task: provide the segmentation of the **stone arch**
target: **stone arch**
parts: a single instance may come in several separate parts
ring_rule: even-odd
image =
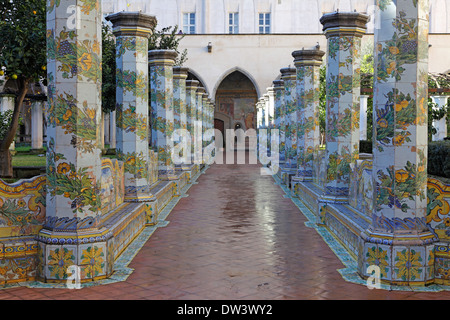
[[[256,129],[256,104],[258,100],[258,92],[254,81],[239,69],[232,69],[235,71],[228,72],[219,80],[218,84],[214,90],[214,97],[216,105],[215,112],[215,118],[224,120],[226,126],[225,129],[234,129],[236,123],[240,123],[243,130],[252,129]]]
[[[215,97],[210,95],[210,91],[206,82],[198,73],[190,68],[189,68],[188,72],[188,76],[187,80],[195,80],[199,81],[200,85],[200,86],[204,87],[208,96],[212,99]]]
[[[447,4],[445,0],[436,0],[430,3],[430,16],[429,20],[430,24],[430,33],[446,33],[448,29],[447,12]]]
[[[261,91],[255,79],[250,73],[243,69],[239,67],[235,67],[226,71],[217,81],[211,94],[212,98],[214,99],[217,93],[217,91],[219,87],[222,83],[224,79],[234,72],[239,72],[245,75],[252,83],[256,90],[258,97],[261,96]]]

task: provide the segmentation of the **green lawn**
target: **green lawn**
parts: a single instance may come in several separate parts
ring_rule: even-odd
[[[26,150],[17,150],[17,147],[16,149],[17,153],[13,156],[13,160],[12,161],[13,167],[45,167],[46,165],[46,159],[45,154],[39,154],[41,155],[35,154],[26,153],[25,154]],[[110,155],[104,154],[106,155],[102,155],[102,157],[114,159],[118,157],[114,154]]]
[[[46,165],[46,159],[45,155],[41,155],[23,154],[18,153],[13,157],[12,161],[13,167],[45,167]]]

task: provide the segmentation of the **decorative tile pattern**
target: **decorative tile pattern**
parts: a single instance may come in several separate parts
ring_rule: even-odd
[[[148,108],[149,87],[148,70],[148,39],[156,23],[156,18],[139,13],[118,12],[105,18],[113,23],[113,32],[116,37],[116,87],[116,119],[117,129],[116,136],[117,146],[116,146],[118,158],[125,163],[125,178],[126,200],[133,200],[153,197],[148,192],[149,181],[148,162],[149,129]]]
[[[186,80],[186,102],[187,124],[187,129],[190,134],[191,140],[191,164],[194,160],[195,148],[196,116],[197,112],[197,90],[199,82],[195,80]]]
[[[374,131],[374,145],[373,178],[374,184],[371,234],[367,241],[386,241],[392,244],[392,282],[419,284],[431,282],[435,273],[432,255],[434,251],[427,248],[439,239],[427,222],[433,215],[431,207],[439,203],[432,201],[429,212],[427,204],[427,97],[428,47],[427,37],[428,31],[428,0],[409,0],[393,2],[388,1],[379,2],[377,9],[382,22],[381,27],[375,34]],[[433,201],[438,193],[431,192],[430,196]]]
[[[185,142],[181,133],[183,130],[187,130],[187,124],[186,101],[186,81],[188,74],[188,69],[180,67],[174,67],[173,82],[174,80],[174,90],[173,88],[174,97],[173,101],[174,105],[174,131],[177,135],[182,137],[177,141],[177,145],[173,148],[181,147],[179,145]],[[183,165],[183,163],[189,163],[191,162],[188,154],[179,155],[180,159],[179,163],[175,163],[176,168],[181,168]]]
[[[390,1],[380,2],[378,10],[383,23],[380,30],[376,34],[375,78],[374,87],[374,167],[373,174],[375,186],[375,205],[373,213],[378,218],[381,214],[387,219],[423,219],[426,215],[427,153],[427,100],[428,44],[427,40],[428,26],[428,0],[410,0],[397,3]]]
[[[198,87],[197,89],[196,118],[194,126],[195,130],[194,137],[194,164],[203,164],[203,120],[204,104],[203,106],[204,101],[203,97],[206,96],[206,90],[202,87]]]
[[[4,238],[18,236],[23,236],[36,235],[42,227],[44,223],[46,215],[45,198],[45,194],[46,176],[38,176],[31,179],[21,180],[12,184],[8,184],[0,180],[0,238]]]
[[[319,109],[320,81],[320,67],[322,63],[322,58],[325,52],[318,50],[301,50],[293,52],[294,62],[297,69],[297,80],[296,84],[297,106],[297,173],[294,179],[309,180],[313,180],[313,170],[314,158],[317,158],[320,144]]]
[[[158,153],[158,178],[164,180],[171,180],[175,179],[175,168],[172,159],[173,142],[172,138],[174,127],[173,90],[173,67],[177,53],[172,50],[153,50],[149,52],[150,78],[151,104],[151,121],[152,137],[151,142],[152,148]]]
[[[296,85],[296,68],[284,68],[280,70],[284,86],[284,114],[285,140],[285,160],[284,167],[288,170],[295,169],[296,165],[297,151],[297,115],[296,108],[297,110]]]
[[[48,139],[47,168],[48,189],[47,198],[47,216],[56,217],[83,218],[100,214],[100,197],[101,157],[99,124],[101,117],[101,13],[98,1],[72,0],[63,2],[57,1],[47,2],[47,54],[48,64],[47,68],[48,78],[47,135]],[[84,29],[69,28],[68,20],[68,10],[71,5],[82,8],[77,17]]]
[[[284,80],[277,80],[273,82],[274,94],[274,125],[279,131],[279,162],[280,166],[284,164],[285,158],[285,136],[284,113]]]
[[[322,15],[321,21],[328,43],[327,66],[327,79],[326,148],[326,156],[327,170],[325,190],[327,196],[342,197],[348,196],[350,179],[350,164],[355,162],[359,153],[359,121],[360,99],[360,71],[361,39],[365,31],[369,16],[358,13],[336,13]]]

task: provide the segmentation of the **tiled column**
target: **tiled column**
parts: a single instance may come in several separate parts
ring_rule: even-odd
[[[368,100],[369,96],[367,95],[361,95],[360,98],[360,140],[367,140],[367,112]]]
[[[258,100],[257,104],[256,102],[257,116],[257,128],[259,129],[263,127],[263,109],[262,104],[260,100]]]
[[[65,281],[68,276],[68,267],[74,265],[81,267],[81,280],[93,279],[105,277],[112,272],[111,248],[107,243],[112,235],[98,228],[102,217],[100,196],[101,188],[101,150],[100,145],[101,97],[102,75],[101,71],[102,55],[102,15],[99,1],[66,0],[66,1],[47,1],[47,76],[48,80],[47,133],[47,167],[46,222],[37,237],[39,261],[37,272],[38,278],[48,281]],[[70,13],[72,8],[78,8],[75,20]]]
[[[293,52],[294,62],[297,69],[297,119],[297,173],[293,180],[298,181],[313,181],[313,169],[314,160],[317,156],[319,150],[320,140],[319,113],[320,83],[320,69],[325,52],[318,50],[301,50]]]
[[[116,142],[117,133],[116,135],[117,130],[116,125],[116,111],[114,110],[115,111],[111,111],[109,117],[110,143],[110,148],[116,148],[117,145]]]
[[[186,80],[186,102],[187,124],[187,129],[190,134],[191,142],[191,154],[190,152],[191,159],[191,164],[193,163],[195,151],[195,145],[196,129],[195,129],[197,113],[197,89],[200,81],[192,80]]]
[[[269,124],[269,128],[273,128],[274,124],[274,91],[273,87],[269,87],[268,89],[267,87],[268,103],[268,114]]]
[[[270,112],[269,107],[269,96],[267,93],[263,95],[263,100],[264,114],[265,128],[269,128],[270,126],[270,121],[269,123],[270,118],[269,116]]]
[[[43,101],[33,101],[31,112],[31,150],[38,150],[43,148]]]
[[[194,149],[195,147],[194,159],[194,163],[199,165],[203,163],[202,157],[203,157],[203,146],[202,142],[203,126],[203,98],[206,94],[206,90],[202,87],[198,87],[197,92],[196,115],[195,130]]]
[[[296,100],[296,69],[289,67],[280,70],[281,74],[281,78],[284,82],[284,108],[285,112],[284,115],[285,137],[285,161],[284,166],[281,170],[282,178],[282,182],[288,185],[290,180],[290,177],[296,174],[297,159],[297,152],[296,148],[297,138],[296,134],[297,130]]]
[[[374,190],[373,195],[374,205],[371,224],[362,236],[364,241],[364,251],[359,260],[359,269],[361,274],[366,275],[368,266],[376,266],[380,268],[381,280],[393,284],[420,285],[434,281],[434,242],[438,240],[432,229],[426,224],[427,208],[427,112],[428,88],[427,84],[428,64],[428,25],[429,5],[427,0],[407,0],[394,2],[386,1],[378,2],[377,9],[380,19],[380,28],[375,30],[374,101],[374,140],[373,176]]]
[[[172,158],[173,143],[172,138],[174,127],[173,89],[173,68],[177,54],[174,50],[152,50],[148,52],[150,71],[151,114],[152,142],[152,146],[158,154],[158,177],[162,180],[176,180],[174,164]]]
[[[188,74],[188,68],[187,68],[177,66],[173,68],[174,75],[173,73],[174,88],[173,91],[174,96],[173,100],[174,104],[174,130],[178,130],[178,131],[187,129],[186,101],[186,81]],[[174,164],[177,169],[181,169],[184,167],[182,162],[178,164]],[[183,140],[180,140],[176,143],[182,143]],[[180,139],[184,139],[186,137],[180,137]],[[184,158],[188,155],[183,155]]]
[[[435,119],[433,122],[433,126],[437,129],[437,133],[432,136],[432,140],[437,141],[442,140],[447,137],[447,123],[445,115],[442,119],[436,121]],[[431,97],[433,101],[437,106],[435,107],[438,109],[442,109],[445,105],[446,107],[449,96],[433,96]]]
[[[213,160],[212,156],[214,155],[213,150],[214,146],[213,135],[212,129],[214,129],[213,117],[214,109],[214,105],[211,99],[208,99],[208,107],[207,124],[206,133],[207,141],[206,152],[207,160],[206,158],[207,163],[211,163],[212,159]]]
[[[327,67],[327,87],[326,92],[327,96],[326,119],[326,154],[327,172],[326,176],[324,201],[339,202],[346,202],[348,197],[350,178],[350,164],[356,161],[359,155],[359,119],[360,97],[360,73],[361,39],[365,32],[369,16],[354,12],[336,12],[330,14],[326,14],[320,19],[328,44]]]
[[[0,93],[0,112],[5,112],[9,110],[13,111],[14,110],[15,100],[15,95],[11,94],[6,94],[2,93],[1,95]],[[10,146],[9,150],[14,150],[15,148],[15,141],[13,141]]]
[[[148,39],[156,25],[155,17],[133,12],[120,12],[106,17],[113,25],[113,32],[116,38],[116,109],[117,123],[116,136],[117,142],[116,146],[118,159],[124,162],[125,172],[125,201],[141,201],[155,198],[150,192],[148,168],[149,157],[148,112],[149,96],[148,55]]]
[[[205,158],[206,156],[205,149],[207,145],[207,138],[206,134],[208,117],[208,101],[209,99],[206,93],[204,96],[203,94],[202,105],[202,115],[201,119],[202,123],[202,151],[202,163],[205,164]]]
[[[273,80],[274,94],[274,118],[275,118],[274,122],[275,128],[279,130],[279,163],[280,167],[284,166],[285,156],[284,158],[285,148],[285,138],[284,115],[284,80]]]

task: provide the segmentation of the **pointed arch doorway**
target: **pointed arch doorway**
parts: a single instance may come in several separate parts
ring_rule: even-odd
[[[256,105],[258,98],[256,87],[249,77],[239,70],[235,70],[226,75],[217,87],[215,98],[215,129],[223,131],[224,145],[227,143],[225,133],[227,129],[241,129],[245,131],[249,129],[256,129]]]

